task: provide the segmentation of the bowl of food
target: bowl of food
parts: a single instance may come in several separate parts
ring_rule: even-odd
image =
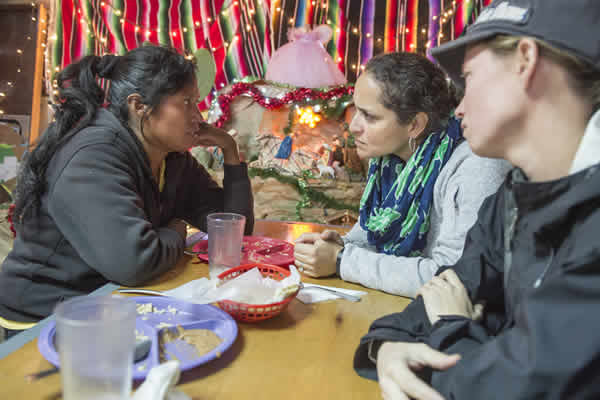
[[[249,322],[257,322],[272,318],[281,313],[296,296],[300,289],[299,285],[293,285],[280,289],[279,297],[283,297],[283,300],[267,304],[251,304],[230,300],[221,300],[217,302],[219,307],[231,315],[236,321]],[[274,265],[258,263],[251,263],[238,266],[221,273],[218,277],[221,282],[226,282],[235,278],[257,267],[263,277],[280,281],[290,276],[291,272],[287,269]]]

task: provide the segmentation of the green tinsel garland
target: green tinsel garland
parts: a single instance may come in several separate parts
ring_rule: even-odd
[[[305,171],[302,178],[298,178],[281,174],[276,170],[272,168],[263,169],[255,168],[249,168],[249,176],[254,177],[258,176],[264,179],[272,177],[283,183],[290,185],[295,188],[297,192],[301,195],[301,199],[296,205],[296,216],[300,222],[303,220],[301,213],[302,208],[310,207],[313,202],[321,204],[326,208],[341,210],[350,210],[358,213],[358,206],[347,204],[330,197],[323,193],[308,186],[306,179],[313,177],[311,171]]]

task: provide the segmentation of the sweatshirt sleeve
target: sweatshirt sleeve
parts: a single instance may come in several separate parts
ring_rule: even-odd
[[[365,231],[360,227],[360,222],[356,222],[352,228],[342,237],[345,246],[352,244],[357,246],[366,248],[371,247],[368,242],[367,235]],[[372,250],[375,251],[375,247],[372,247]]]
[[[188,155],[186,170],[186,175],[184,181],[189,184],[185,185],[191,190],[186,191],[185,208],[185,219],[191,224],[206,232],[206,215],[215,212],[228,212],[240,214],[246,216],[245,235],[252,234],[254,224],[253,197],[251,185],[246,164],[242,163],[238,165],[224,165],[224,172],[223,187],[219,186],[211,177],[201,164],[196,161],[192,156]]]
[[[119,284],[130,286],[140,285],[157,276],[174,266],[183,253],[184,239],[175,231],[166,227],[155,229],[145,215],[137,189],[135,177],[123,155],[117,147],[107,144],[97,144],[84,147],[76,152],[64,168],[49,193],[48,209],[50,214],[65,237],[86,263],[104,277]]]
[[[465,250],[461,257],[453,268],[467,289],[472,300],[488,302],[491,309],[496,309],[503,305],[502,279],[503,275],[502,220],[497,211],[498,201],[502,196],[497,194],[485,200],[480,210],[477,222],[468,233],[465,244]],[[432,339],[447,343],[454,343],[461,332],[458,326],[450,326],[450,329],[443,329],[446,322],[469,323],[475,322],[462,318],[446,318],[432,327],[429,321],[421,296],[419,296],[401,312],[382,317],[374,322],[367,333],[361,340],[354,359],[354,367],[358,374],[369,379],[377,379],[376,365],[368,356],[369,343],[376,341],[381,343],[386,341],[399,342],[420,342],[432,344]],[[489,327],[481,326],[485,334],[490,331]],[[438,274],[442,272],[446,267],[439,270]]]
[[[476,220],[478,211],[484,199],[497,191],[509,167],[498,160],[486,159],[471,155],[465,159],[449,173],[440,176],[433,205],[439,209],[439,220],[430,222],[439,224],[439,234],[433,239],[430,234],[428,240],[434,240],[430,255],[421,257],[401,257],[379,253],[372,246],[366,247],[366,232],[357,224],[350,233],[354,241],[347,240],[342,258],[340,270],[342,279],[389,293],[414,298],[419,288],[433,277],[442,265],[452,265],[459,259],[462,253],[467,232]],[[358,236],[357,229],[361,230],[364,236],[364,241],[356,240]]]

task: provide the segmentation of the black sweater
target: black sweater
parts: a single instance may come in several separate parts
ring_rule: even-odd
[[[205,229],[206,215],[212,212],[236,212],[246,216],[246,234],[253,230],[253,200],[246,165],[226,166],[223,187],[219,187],[200,164],[188,153],[170,153],[166,158],[165,187],[161,193],[153,177],[146,154],[138,138],[123,127],[114,115],[102,108],[92,124],[78,133],[53,156],[46,173],[47,189],[41,200],[39,213],[19,227],[13,248],[4,262],[0,274],[0,316],[15,321],[36,321],[52,313],[56,304],[66,298],[89,293],[109,281],[128,286],[141,285],[173,267],[182,255],[185,243],[181,235],[166,226],[174,218],[182,219],[201,229]]]

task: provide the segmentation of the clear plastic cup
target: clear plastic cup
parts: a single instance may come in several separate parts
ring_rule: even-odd
[[[55,310],[57,333],[56,343],[58,348],[64,400],[77,400],[81,399],[92,400],[102,399],[119,400],[129,399],[131,392],[133,359],[135,343],[136,302],[131,299],[103,296],[80,296],[59,304]]]
[[[233,213],[215,213],[207,215],[208,250],[209,264],[209,275],[212,280],[226,270],[239,265],[241,260],[243,238],[246,218],[242,215]]]

